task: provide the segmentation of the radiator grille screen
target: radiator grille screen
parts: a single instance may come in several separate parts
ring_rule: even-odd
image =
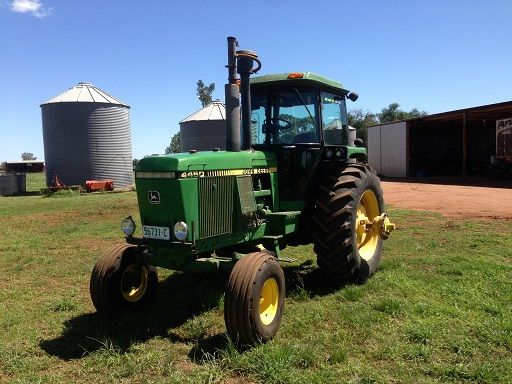
[[[228,233],[232,232],[233,228],[233,208],[235,177],[208,177],[206,178],[199,178],[199,230],[200,228],[199,238],[206,238]]]

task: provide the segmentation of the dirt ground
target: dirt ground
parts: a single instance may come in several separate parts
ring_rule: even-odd
[[[454,185],[427,183],[388,181],[382,181],[385,202],[393,207],[420,210],[437,211],[448,217],[492,220],[494,219],[512,221],[512,183],[489,187],[469,185]]]

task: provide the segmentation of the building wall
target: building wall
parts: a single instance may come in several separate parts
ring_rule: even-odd
[[[407,122],[399,122],[370,127],[368,130],[368,159],[370,164],[380,175],[388,177],[407,177],[408,173],[407,156]]]
[[[25,193],[26,191],[26,174],[0,174],[0,196],[7,196]]]
[[[378,174],[382,174],[381,153],[381,125],[377,126],[373,126],[368,128],[367,136],[368,144],[368,161],[371,166],[375,169]]]

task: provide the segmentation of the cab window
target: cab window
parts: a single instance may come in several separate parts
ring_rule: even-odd
[[[288,144],[311,143],[320,143],[319,139],[317,111],[317,93],[313,90],[305,90],[298,88],[288,88],[284,89],[271,90],[269,94],[267,89],[258,90],[253,93],[251,102],[252,106],[252,122],[253,126],[252,133],[253,143],[260,144]]]
[[[322,122],[324,142],[325,145],[339,145],[347,143],[347,131],[348,125],[346,112],[345,97],[340,95],[336,95],[332,93],[321,91],[322,113]]]

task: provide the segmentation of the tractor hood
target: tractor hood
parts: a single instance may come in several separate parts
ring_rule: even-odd
[[[187,176],[181,173],[194,172],[203,172],[223,170],[227,170],[246,171],[261,167],[270,168],[276,167],[276,159],[274,154],[267,152],[248,150],[239,152],[215,151],[211,151],[150,156],[140,160],[136,167],[136,178],[143,177],[148,172],[172,172],[171,178],[182,178]],[[215,174],[204,174],[201,176],[215,176]]]
[[[248,193],[253,189],[252,175],[260,175],[268,178],[268,183],[274,182],[274,176],[277,171],[275,155],[267,152],[248,150],[238,152],[212,151],[150,156],[139,161],[136,167],[135,178],[141,221],[145,231],[158,231],[158,236],[148,232],[144,234],[145,238],[160,240],[176,240],[171,234],[176,223],[181,222],[189,228],[185,241],[191,243],[197,240],[223,235],[229,236],[236,231],[241,231],[240,225],[245,225],[243,232],[247,230],[247,222],[242,222],[244,217],[241,202],[244,196],[244,191]]]

